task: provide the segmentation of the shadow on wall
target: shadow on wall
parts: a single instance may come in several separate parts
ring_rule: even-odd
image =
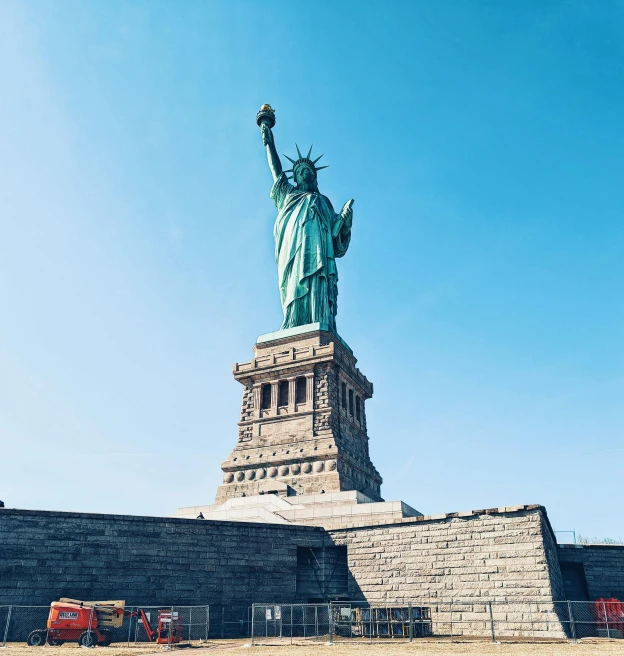
[[[354,601],[365,601],[364,595],[348,567],[348,555],[346,546],[326,545],[319,547],[297,546],[297,567],[296,590],[298,599],[303,603],[325,603],[329,601],[349,600]]]

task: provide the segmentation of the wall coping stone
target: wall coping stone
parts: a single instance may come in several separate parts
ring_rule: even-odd
[[[528,504],[522,505],[446,513],[445,514],[427,515],[403,518],[380,523],[359,525],[355,528],[346,527],[344,528],[333,528],[329,529],[332,533],[337,532],[349,531],[366,529],[368,527],[377,529],[386,526],[392,526],[410,524],[418,524],[436,522],[458,518],[468,519],[472,517],[514,514],[529,511],[539,511],[542,515],[554,541],[556,542],[555,535],[547,515],[546,508],[539,504]],[[603,546],[618,546],[622,547],[623,545],[600,545]]]

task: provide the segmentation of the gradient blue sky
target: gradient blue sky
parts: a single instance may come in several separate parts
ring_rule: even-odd
[[[338,207],[354,196],[354,233],[349,252],[340,263],[339,332],[352,347],[376,391],[367,408],[373,460],[383,477],[385,499],[403,499],[426,514],[525,503],[545,504],[554,527],[594,536],[624,537],[622,475],[624,460],[624,121],[624,5],[620,2],[505,2],[477,0],[413,2],[127,1],[4,2],[0,3],[0,497],[11,507],[168,515],[178,506],[211,503],[221,478],[220,465],[235,444],[241,390],[230,374],[233,361],[248,361],[256,335],[279,328],[281,316],[273,257],[271,179],[254,119],[261,102],[277,108],[276,142],[281,153],[312,144],[332,167],[320,173],[320,188]]]

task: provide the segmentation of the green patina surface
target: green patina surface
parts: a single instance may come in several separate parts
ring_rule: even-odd
[[[272,341],[319,331],[325,331],[334,333],[343,346],[350,352],[353,352],[346,342],[326,323],[317,322],[271,332],[259,336],[256,343],[260,344]]]
[[[338,288],[338,273],[335,260],[345,255],[350,244],[353,213],[352,208],[353,200],[347,201],[339,213],[335,212],[330,200],[318,191],[317,171],[324,167],[316,167],[319,158],[311,159],[311,150],[303,157],[297,146],[297,159],[288,158],[292,164],[292,169],[284,171],[275,147],[272,129],[275,123],[274,113],[267,105],[263,107],[257,118],[274,182],[270,195],[279,211],[274,227],[275,255],[278,271],[278,284],[284,317],[281,330],[317,323],[325,324],[331,332],[336,332],[336,323]],[[292,184],[287,174],[292,173]]]

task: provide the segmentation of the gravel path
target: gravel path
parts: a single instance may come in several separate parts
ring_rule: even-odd
[[[309,643],[291,646],[287,640],[281,645],[251,647],[248,641],[214,640],[203,646],[196,646],[182,651],[194,656],[205,656],[217,652],[227,652],[233,656],[245,654],[256,656],[441,656],[487,656],[491,655],[529,656],[624,656],[624,640],[594,640],[582,640],[578,643],[505,643],[495,644],[477,641],[458,642],[417,640],[412,643],[339,643],[332,645],[324,643]],[[34,648],[21,644],[10,644],[0,651],[0,656],[77,656],[76,650],[81,648],[74,644],[60,647],[49,646]],[[166,651],[165,647],[146,644],[128,647],[124,646],[96,647],[93,656],[138,656]]]

